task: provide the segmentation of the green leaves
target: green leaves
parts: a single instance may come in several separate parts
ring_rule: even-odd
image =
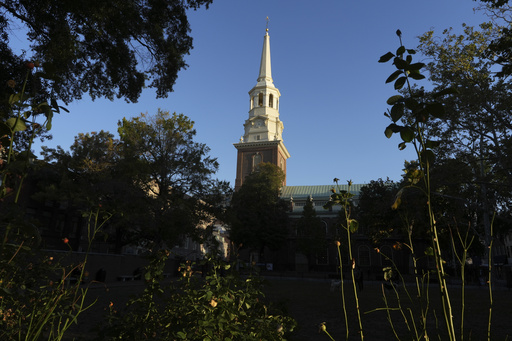
[[[392,268],[390,267],[385,267],[387,268],[383,268],[383,273],[385,282],[386,281],[390,281],[393,277],[394,273]]]
[[[415,137],[415,133],[413,129],[410,127],[406,127],[408,126],[404,127],[400,130],[400,135],[403,141],[407,143],[407,142],[411,142]]]
[[[394,85],[395,90],[398,90],[402,88],[407,80],[407,77],[404,76],[397,79]]]
[[[457,94],[458,92],[457,88],[454,86],[450,87],[449,87],[436,92],[432,95],[434,99],[442,96],[453,94]]]
[[[388,98],[387,103],[388,105],[392,105],[398,102],[403,100],[404,97],[400,95],[395,95]]]
[[[385,83],[386,83],[386,84],[391,82],[398,78],[399,75],[403,73],[402,72],[401,70],[396,70],[398,71],[393,72],[388,78]]]
[[[351,233],[356,233],[359,228],[359,222],[354,219],[349,219],[348,222],[348,228]]]
[[[17,132],[26,130],[27,127],[24,121],[20,118],[16,118],[12,117],[14,118],[9,118],[5,123],[9,128],[12,132]]]
[[[248,278],[242,277],[235,271],[226,271],[221,276],[221,270],[224,266],[222,261],[208,254],[206,259],[198,264],[188,262],[180,266],[181,275],[179,279],[160,289],[161,282],[157,281],[146,282],[144,293],[132,299],[121,313],[113,314],[109,320],[109,324],[104,326],[104,332],[109,336],[108,340],[147,339],[147,335],[151,335],[151,339],[168,340],[280,340],[295,328],[296,322],[273,307],[268,300],[263,300],[262,281],[256,273],[250,273]],[[164,269],[167,254],[151,260],[145,272],[160,273]],[[206,269],[202,272],[203,278],[192,275],[195,267]]]
[[[387,53],[386,54],[381,56],[378,62],[380,63],[384,63],[389,61],[390,60],[394,57],[396,56],[393,53],[389,52]]]
[[[423,140],[421,136],[422,129],[421,126],[428,123],[430,119],[443,119],[445,116],[445,110],[443,104],[426,97],[423,91],[414,91],[408,87],[407,95],[397,94],[388,98],[387,104],[393,107],[385,115],[390,118],[393,123],[386,127],[384,133],[387,138],[391,138],[393,134],[399,133],[402,141],[398,144],[398,148],[402,150],[406,148],[407,143],[417,143],[421,145]],[[379,58],[379,62],[383,63],[393,60],[392,64],[397,68],[386,80],[386,84],[394,82],[394,90],[401,90],[407,84],[409,84],[409,79],[420,80],[426,78],[421,73],[421,69],[425,68],[425,64],[420,62],[413,62],[412,54],[415,54],[415,50],[407,49],[401,44],[394,54],[389,52]],[[420,150],[425,150],[424,155],[425,162],[432,162],[433,158],[433,152],[429,149],[437,147],[439,143],[430,142],[428,146],[420,146]],[[434,99],[445,95],[456,93],[456,88],[448,88],[436,92],[433,96]],[[396,124],[401,120],[404,125]],[[397,33],[400,37],[402,33]]]

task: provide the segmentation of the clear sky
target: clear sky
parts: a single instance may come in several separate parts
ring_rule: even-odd
[[[156,113],[158,108],[187,115],[196,123],[196,141],[207,144],[211,149],[210,155],[218,158],[220,168],[217,177],[235,184],[236,150],[233,145],[243,133],[243,123],[248,118],[249,104],[248,91],[256,84],[267,15],[269,22],[273,80],[280,93],[280,119],[284,123],[283,140],[291,156],[287,164],[287,185],[331,185],[333,177],[362,184],[380,178],[400,179],[404,160],[413,158],[412,149],[398,150],[399,138],[386,139],[383,132],[389,121],[383,114],[387,108],[386,99],[395,93],[392,86],[384,81],[394,71],[392,65],[377,63],[381,55],[398,47],[397,29],[402,30],[405,47],[416,48],[420,34],[434,28],[438,34],[450,26],[460,33],[462,23],[476,25],[486,20],[482,13],[472,11],[479,3],[469,0],[394,1],[313,0],[215,0],[209,9],[190,12],[189,18],[195,47],[186,59],[190,67],[180,72],[174,91],[168,98],[156,100],[154,90],[145,90],[138,103],[129,104],[121,100],[76,101],[67,107],[71,112],[55,116],[52,131],[54,139],[44,144],[53,147],[59,145],[67,150],[78,133],[105,130],[117,134],[117,122],[124,117],[138,116],[141,112]]]

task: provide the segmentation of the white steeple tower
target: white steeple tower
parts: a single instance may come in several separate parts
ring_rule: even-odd
[[[234,144],[238,150],[237,177],[235,183],[235,189],[239,188],[242,184],[245,177],[256,169],[258,163],[263,162],[270,162],[280,167],[286,173],[286,161],[290,156],[282,140],[283,124],[279,118],[279,100],[281,95],[278,89],[274,85],[271,72],[270,46],[268,28],[267,28],[264,38],[260,64],[260,68],[256,85],[249,91],[250,101],[249,117],[244,124],[244,133],[239,143]]]
[[[243,138],[243,142],[266,141],[282,140],[283,123],[279,119],[279,104],[280,92],[274,85],[271,72],[270,44],[269,39],[268,30],[267,28],[264,38],[259,74],[256,85],[249,91],[250,103],[249,119],[245,122],[244,126],[245,130]]]

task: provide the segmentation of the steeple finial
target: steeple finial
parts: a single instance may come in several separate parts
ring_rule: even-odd
[[[268,32],[269,17],[267,15],[266,20],[266,32]]]

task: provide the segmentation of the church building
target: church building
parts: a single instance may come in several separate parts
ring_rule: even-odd
[[[284,125],[280,118],[280,92],[274,85],[271,69],[270,40],[267,27],[264,37],[259,72],[256,85],[249,91],[250,103],[249,116],[244,125],[244,134],[240,137],[240,141],[234,145],[238,152],[236,170],[235,191],[242,186],[244,179],[255,170],[258,164],[262,162],[271,163],[281,168],[286,177],[287,167],[286,163],[290,155],[284,143],[283,136]],[[293,207],[301,207],[307,198],[312,198],[317,206],[323,206],[330,196],[333,185],[317,186],[287,186],[285,177],[281,197],[290,200]],[[361,185],[352,185],[351,190],[354,194],[358,193]],[[342,184],[342,190],[347,190],[347,186]]]
[[[286,270],[307,271],[312,269],[322,271],[336,271],[337,265],[337,251],[333,242],[337,237],[337,231],[336,224],[341,206],[335,206],[329,210],[322,207],[329,201],[333,184],[317,186],[286,186],[286,177],[281,192],[281,198],[289,203],[289,217],[291,218],[290,235],[287,245],[276,255],[270,255],[264,259],[273,259],[282,264],[273,264],[271,268]],[[287,168],[287,159],[291,156],[284,143],[283,134],[284,125],[280,118],[280,92],[274,84],[271,69],[270,42],[269,32],[267,27],[264,37],[259,72],[256,85],[249,92],[249,115],[244,124],[244,132],[238,143],[234,144],[238,154],[236,170],[235,191],[242,186],[245,178],[254,171],[259,163],[264,162],[271,163],[281,168],[286,176]],[[312,201],[317,216],[322,220],[325,230],[325,238],[331,242],[327,244],[325,251],[315,257],[309,259],[296,250],[297,238],[300,238],[294,230],[294,225],[302,215],[304,207],[308,201]],[[362,245],[360,249],[360,257],[363,264],[370,265],[370,246]],[[350,191],[355,195],[355,201],[362,185],[355,184],[350,187]],[[251,261],[258,262],[258,250],[254,250],[250,257]],[[348,190],[348,185],[340,185],[340,190]]]

